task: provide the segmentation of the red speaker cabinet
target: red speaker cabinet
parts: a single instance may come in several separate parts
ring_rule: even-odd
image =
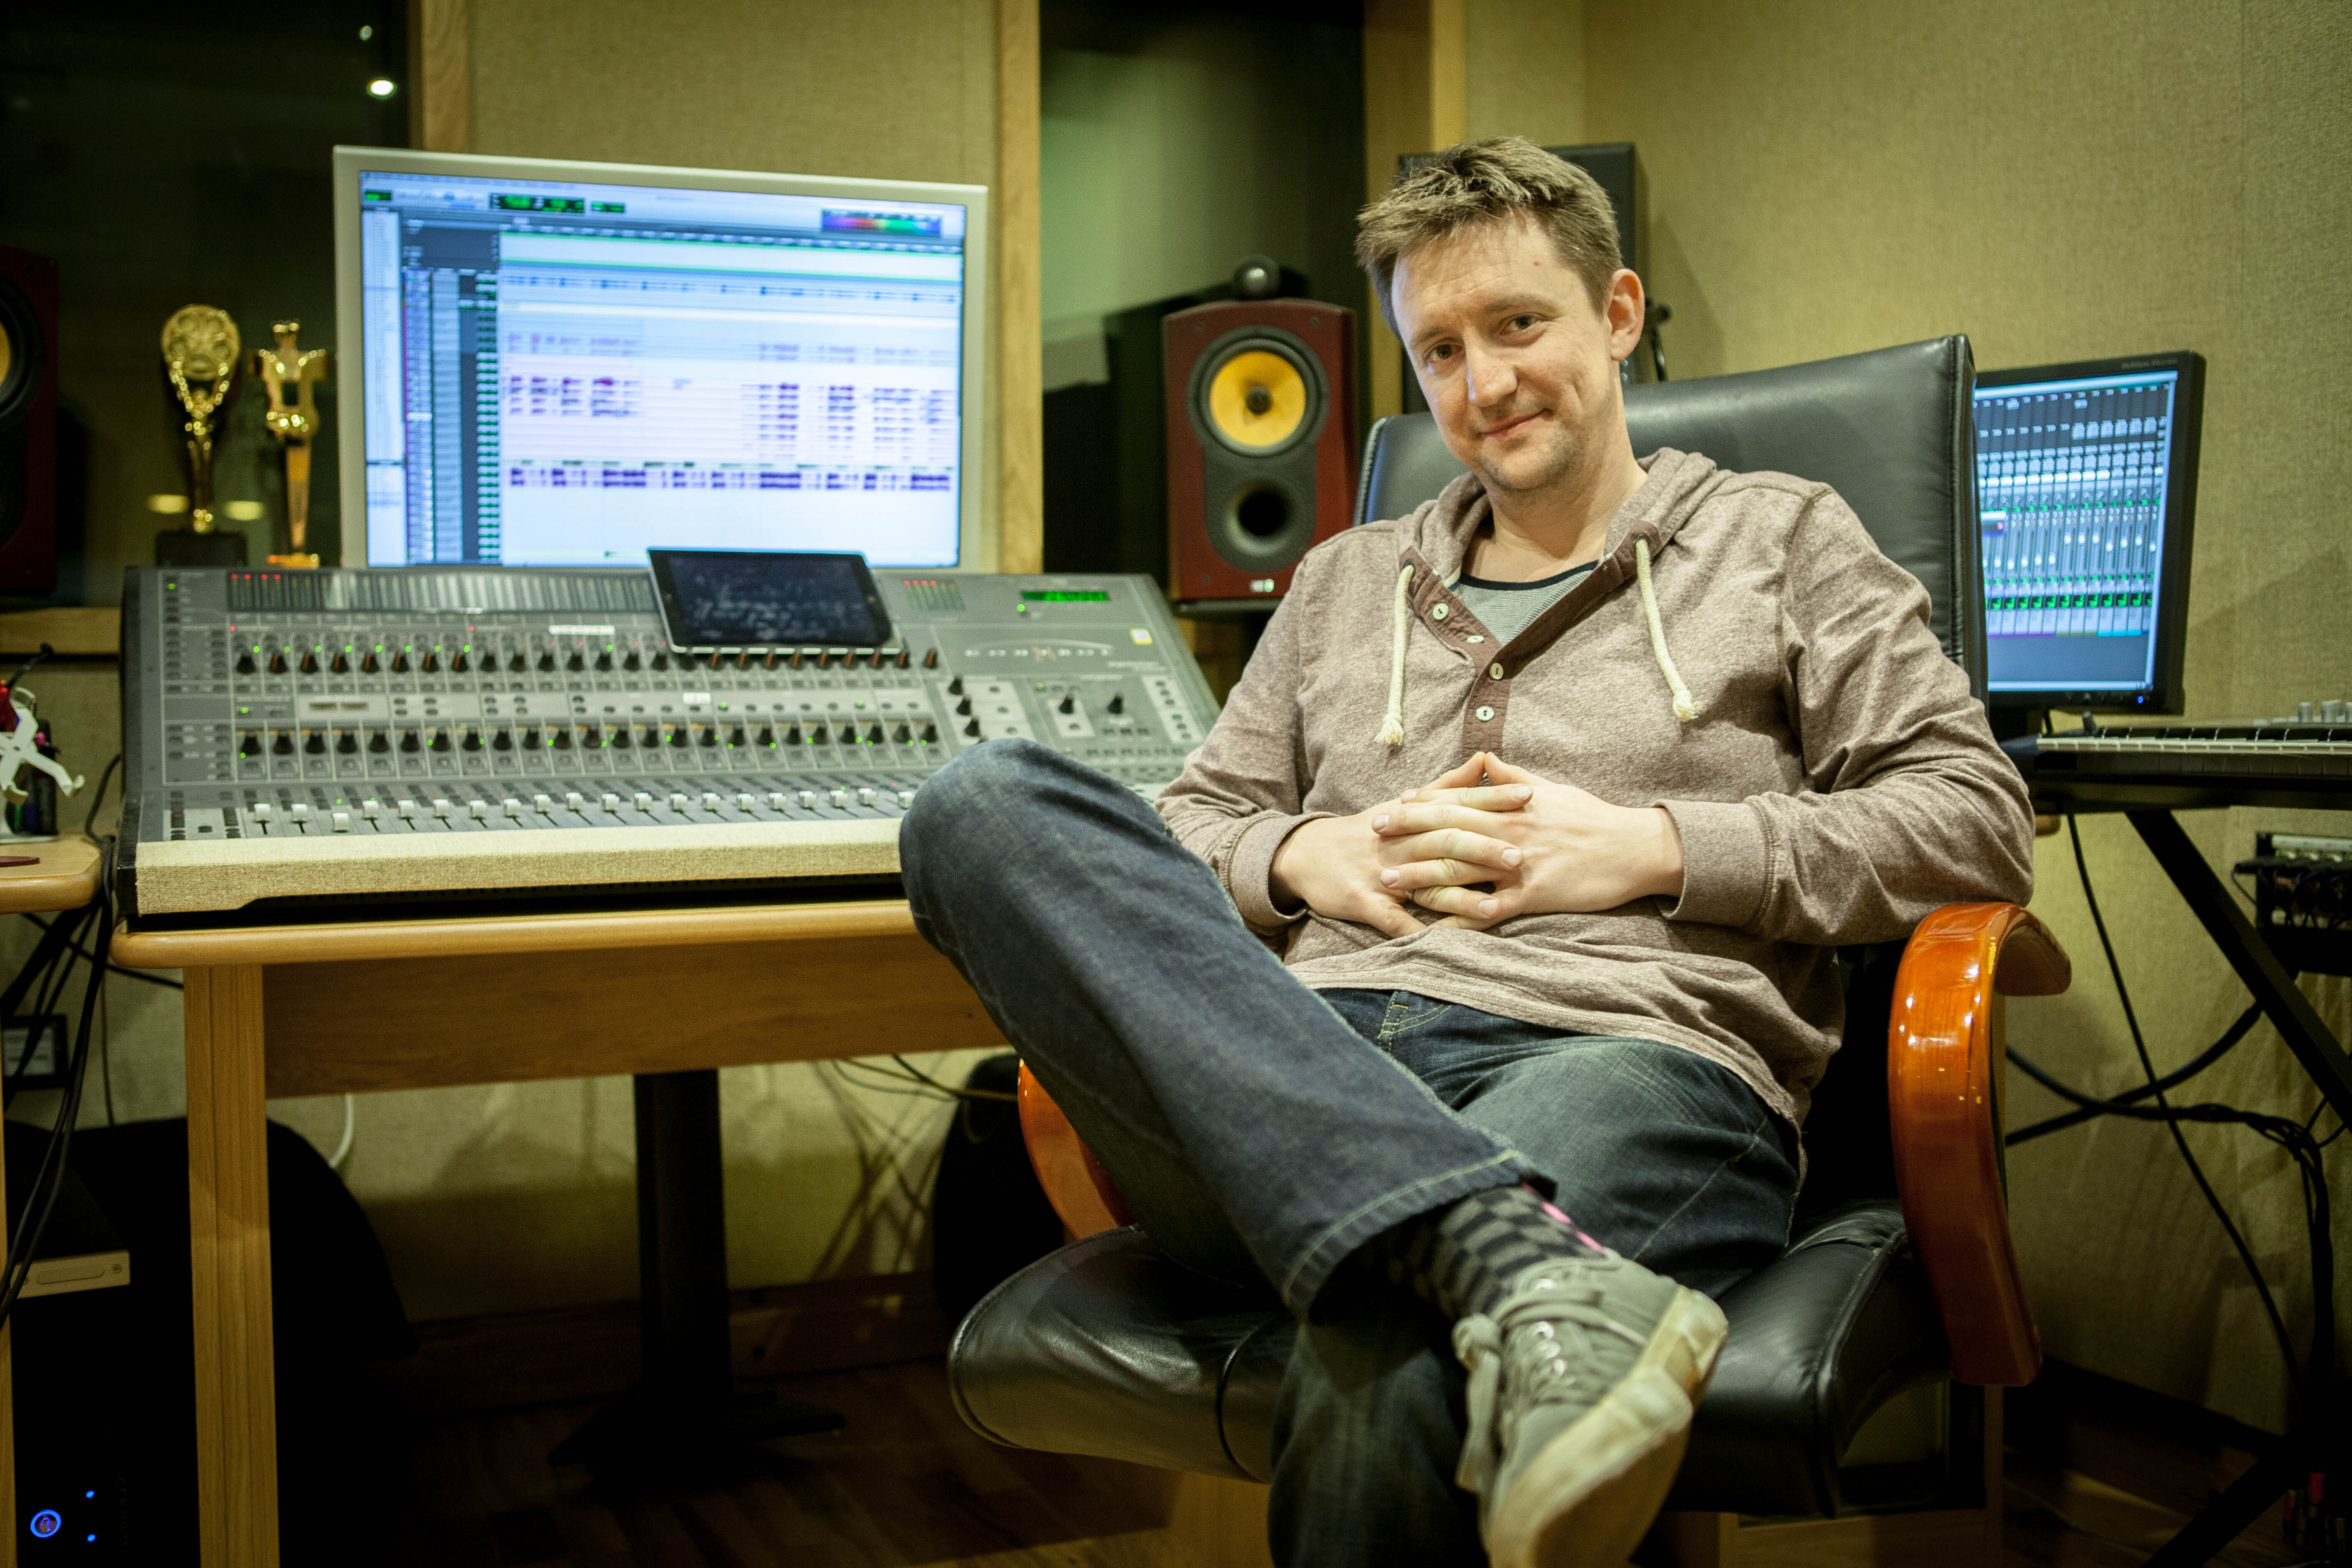
[[[24,250],[0,245],[0,596],[43,596],[55,591],[57,570],[57,354],[58,274],[54,261]]]
[[[1349,526],[1357,452],[1353,312],[1346,308],[1311,300],[1283,299],[1213,303],[1170,315],[1164,321],[1171,591],[1181,604],[1271,602],[1287,591],[1294,564],[1313,544]]]

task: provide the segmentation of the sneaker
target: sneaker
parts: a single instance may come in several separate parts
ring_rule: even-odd
[[[1454,1352],[1469,1371],[1468,1430],[1456,1482],[1479,1494],[1482,1535],[1494,1568],[1577,1568],[1621,1564],[1645,1535],[1679,1468],[1692,1415],[1727,1334],[1727,1321],[1712,1300],[1610,1252],[1544,1262],[1524,1270],[1495,1313],[1460,1319],[1454,1331]]]

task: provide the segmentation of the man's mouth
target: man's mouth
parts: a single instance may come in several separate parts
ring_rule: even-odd
[[[1480,432],[1482,438],[1491,439],[1516,434],[1527,426],[1540,415],[1541,410],[1537,410],[1515,417],[1511,419],[1487,426]]]

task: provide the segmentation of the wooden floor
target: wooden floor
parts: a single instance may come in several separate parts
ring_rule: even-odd
[[[1003,1450],[969,1432],[954,1414],[939,1362],[925,1360],[781,1379],[779,1393],[847,1415],[846,1432],[777,1442],[743,1474],[689,1489],[601,1488],[582,1472],[551,1470],[545,1453],[594,1410],[593,1403],[546,1405],[489,1413],[415,1414],[387,1445],[382,1495],[355,1498],[308,1528],[288,1518],[287,1561],[466,1568],[1264,1568],[1260,1490],[1094,1460]],[[2010,1567],[2101,1568],[2137,1563],[2250,1458],[2228,1444],[2153,1427],[2128,1411],[2051,1409],[2028,1398],[2011,1424],[2005,1536]],[[2298,1561],[2266,1519],[2219,1560],[2241,1568],[2276,1568]]]

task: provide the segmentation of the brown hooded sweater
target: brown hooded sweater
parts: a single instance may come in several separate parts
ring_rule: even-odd
[[[1733,1070],[1794,1122],[1840,1039],[1843,1007],[1832,947],[1899,938],[1938,904],[2026,899],[2031,889],[2032,825],[2023,783],[1994,742],[1984,713],[1930,631],[1927,592],[1879,550],[1830,487],[1775,473],[1723,473],[1706,458],[1664,448],[1643,462],[1648,478],[1612,519],[1597,568],[1501,647],[1451,589],[1490,510],[1482,485],[1467,474],[1404,520],[1357,527],[1309,552],[1212,733],[1158,805],[1175,835],[1213,867],[1251,929],[1282,944],[1286,964],[1309,987],[1402,989],[1570,1032],[1649,1038],[1689,1048]],[[1680,899],[1645,898],[1608,911],[1521,916],[1481,931],[1430,925],[1410,938],[1274,905],[1268,874],[1278,844],[1306,819],[1356,813],[1423,785],[1480,751],[1623,806],[1664,806],[1677,822],[1686,869]],[[1402,743],[1381,740],[1399,676]],[[1655,615],[1639,582],[1646,554]]]

